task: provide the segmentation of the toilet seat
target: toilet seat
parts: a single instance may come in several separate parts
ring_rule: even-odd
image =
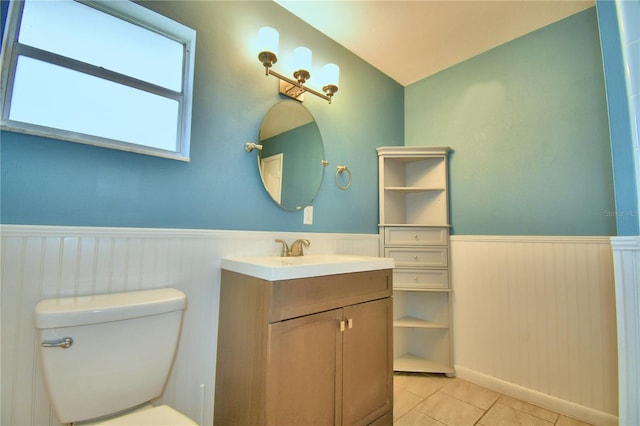
[[[87,423],[87,425],[132,426],[132,425],[141,426],[197,426],[198,424],[186,416],[167,405],[161,405],[156,407],[146,406],[140,409],[115,417],[93,423]]]

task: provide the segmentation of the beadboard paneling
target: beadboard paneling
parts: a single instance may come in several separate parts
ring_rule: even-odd
[[[453,236],[451,240],[452,275],[454,295],[454,345],[456,369],[460,377],[594,424],[615,424],[617,420],[617,369],[616,314],[612,252],[609,237],[506,237]]]
[[[162,400],[202,424],[212,424],[219,295],[220,259],[225,256],[279,255],[279,245],[272,240],[279,237],[291,241],[298,238],[308,238],[312,243],[306,253],[334,253],[378,256],[378,234],[313,234],[231,231],[64,227],[26,226],[4,225],[0,228],[2,235],[1,255],[2,269],[2,343],[2,402],[0,423],[4,425],[59,425],[51,409],[41,378],[36,353],[37,343],[32,318],[33,310],[38,301],[48,298],[97,294],[166,287],[175,287],[186,293],[188,299],[179,347],[173,369]]]
[[[638,362],[640,358],[640,237],[613,237],[612,241],[616,287],[617,313],[619,352],[618,360],[619,364],[619,383],[620,401],[619,406],[620,412],[619,416],[621,425],[640,425],[640,366]]]
[[[378,255],[378,235],[273,233],[266,232],[19,226],[2,226],[2,400],[1,425],[59,425],[51,411],[35,357],[37,344],[32,321],[32,309],[40,299],[78,294],[94,294],[171,286],[183,290],[188,298],[179,350],[163,400],[200,423],[212,424],[220,257],[239,255],[279,254],[279,249],[272,239],[310,238],[312,245],[306,252]],[[617,368],[612,255],[608,238],[550,237],[480,237],[452,236],[452,267],[454,294],[454,349],[459,376],[497,390],[599,424],[613,424],[617,410]]]

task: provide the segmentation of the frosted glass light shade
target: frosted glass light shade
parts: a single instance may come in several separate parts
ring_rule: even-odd
[[[326,85],[332,85],[339,86],[339,66],[335,64],[330,63],[323,66],[322,72],[325,84]]]
[[[300,70],[304,70],[309,71],[311,67],[312,59],[312,54],[311,50],[305,47],[298,47],[294,49],[294,65],[295,69]]]
[[[279,40],[279,34],[274,28],[270,27],[261,27],[258,33],[259,52],[270,52],[276,55],[278,54]]]

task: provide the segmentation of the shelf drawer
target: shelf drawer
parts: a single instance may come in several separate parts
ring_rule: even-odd
[[[436,247],[430,248],[392,248],[385,248],[385,257],[394,258],[396,267],[446,267],[448,264],[448,249]]]
[[[446,245],[448,242],[448,228],[440,228],[436,227],[432,228],[418,227],[414,228],[400,227],[387,227],[385,230],[385,245]]]
[[[444,269],[425,269],[395,268],[393,271],[393,283],[394,288],[407,289],[422,289],[426,288],[433,289],[444,289],[449,288],[448,270]]]

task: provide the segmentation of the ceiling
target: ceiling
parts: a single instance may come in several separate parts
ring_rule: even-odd
[[[279,4],[401,84],[405,86],[537,29],[593,6],[594,0],[434,0],[403,1],[341,0],[308,1],[294,0],[274,0]]]

